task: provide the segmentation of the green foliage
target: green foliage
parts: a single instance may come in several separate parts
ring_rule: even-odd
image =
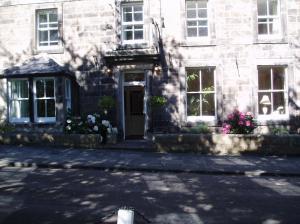
[[[207,134],[211,132],[209,128],[206,124],[198,124],[197,126],[193,127],[185,127],[183,128],[183,132],[195,134]]]
[[[270,129],[270,133],[274,135],[285,135],[289,134],[289,132],[288,128],[284,127],[271,127]]]
[[[167,100],[165,97],[161,96],[152,96],[150,99],[150,103],[152,107],[161,107],[166,104]]]
[[[1,134],[11,132],[15,130],[15,127],[12,125],[8,123],[1,123],[0,126],[0,133],[3,133]]]
[[[100,99],[98,103],[99,108],[100,106],[100,111],[106,113],[111,109],[115,107],[116,103],[114,98],[111,96],[103,96],[101,97],[100,98]]]

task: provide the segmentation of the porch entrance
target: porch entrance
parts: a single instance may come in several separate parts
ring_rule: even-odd
[[[146,117],[145,104],[145,77],[144,73],[137,73],[131,72],[133,73],[124,73],[124,96],[124,119],[125,139],[143,139],[145,135],[145,121]]]

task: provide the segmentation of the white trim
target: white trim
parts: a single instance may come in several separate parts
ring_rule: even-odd
[[[28,111],[29,109],[30,111],[29,104],[29,80],[25,78],[14,78],[16,79],[12,79],[8,80],[8,112],[9,122],[12,123],[29,123],[30,121],[30,117],[19,117],[21,118],[12,117],[11,112],[12,103],[11,94],[11,82],[14,81],[23,81],[21,80],[27,81],[28,89],[28,97],[26,100],[25,98],[23,99],[28,101]],[[19,99],[18,101],[20,101]],[[28,112],[29,115],[29,111]]]
[[[196,1],[205,1],[207,2],[206,6],[207,18],[206,16],[207,26],[199,26],[202,27],[207,27],[207,36],[198,36],[198,27],[199,29],[198,22],[200,20],[206,20],[197,17],[194,19],[188,19],[187,12],[188,14],[187,5],[188,0],[186,0],[185,3],[185,29],[186,41],[191,42],[208,42],[211,38],[211,33],[210,35],[211,30],[210,25],[210,17],[211,17],[209,8],[210,6],[210,1],[204,0],[193,0]],[[197,26],[195,26],[197,29],[197,36],[193,37],[189,37],[188,34],[188,24],[187,26],[188,21],[192,21],[191,20],[197,21]],[[198,14],[198,8],[197,6],[196,11]]]
[[[122,44],[125,45],[129,44],[127,45],[141,44],[146,43],[145,38],[145,19],[144,6],[143,2],[132,2],[130,3],[122,4],[121,7],[121,36]],[[141,21],[134,21],[134,11],[133,11],[132,12],[132,22],[127,22],[123,21],[124,11],[124,7],[131,7],[132,9],[132,11],[134,7],[135,6],[141,6],[142,8],[142,14],[143,20]],[[134,39],[134,27],[135,25],[139,25],[143,27],[143,39]],[[132,40],[125,40],[124,36],[125,34],[124,27],[127,26],[132,26]]]
[[[200,121],[207,122],[216,122],[217,120],[217,88],[216,83],[217,85],[216,78],[216,67],[214,66],[201,66],[197,67],[186,67],[185,70],[185,80],[186,84],[185,85],[186,89],[185,94],[185,107],[186,107],[185,111],[186,121],[189,122],[202,122]],[[214,77],[214,91],[206,91],[208,92],[199,91],[194,93],[200,94],[207,93],[213,93],[214,95],[214,99],[215,115],[213,116],[192,116],[188,116],[188,109],[187,94],[188,96],[187,87],[188,89],[187,80],[187,69],[199,69],[199,73],[201,70],[202,69],[208,69],[206,68],[210,68],[214,69],[213,73]],[[201,83],[201,75],[199,78]],[[189,92],[189,93],[193,93],[194,92]]]
[[[134,71],[124,71],[119,73],[120,75],[121,84],[122,92],[122,103],[121,101],[122,107],[122,114],[123,138],[125,141],[126,135],[126,125],[125,110],[125,106],[124,95],[125,87],[136,86],[142,86],[144,90],[144,107],[145,105],[145,99],[146,91],[147,85],[146,87],[147,72],[143,71],[136,70]],[[134,73],[143,74],[144,76],[144,81],[138,81],[124,82],[124,78],[127,73]],[[145,118],[144,119],[144,138],[146,138],[146,116],[148,115],[144,114]]]
[[[267,15],[258,15],[258,2],[257,5],[257,29],[258,39],[261,40],[268,40],[272,39],[281,38],[282,36],[282,22],[281,13],[281,9],[280,4],[281,6],[281,1],[279,0],[277,0],[277,15],[269,15],[269,12],[270,0],[264,0],[267,1]],[[269,25],[272,24],[268,21],[273,18],[273,25],[275,24],[274,20],[278,19],[278,33],[272,34],[269,30]],[[267,26],[267,34],[259,34],[259,24],[266,24]],[[268,22],[261,23],[263,22],[259,22],[259,19],[266,19],[267,21]]]
[[[61,37],[60,31],[59,16],[58,9],[56,8],[48,8],[44,9],[40,9],[36,10],[36,25],[35,30],[36,34],[36,46],[37,50],[42,50],[40,51],[47,50],[55,50],[60,48],[61,46],[60,35]],[[45,46],[40,46],[40,40],[39,31],[47,31],[48,33],[48,40],[43,42],[47,43],[47,45]],[[43,24],[47,25],[47,27],[45,28],[40,28],[39,25],[40,27],[39,17],[42,13],[43,14],[47,15],[47,22]],[[53,30],[54,30],[58,32],[58,37],[57,41],[50,41],[50,31]],[[52,12],[56,12],[57,16],[57,22],[50,22],[49,15]],[[57,26],[55,27],[49,27],[50,24],[57,24]],[[58,43],[54,45],[50,45],[50,43]]]
[[[42,78],[37,78],[33,79],[33,91],[34,115],[34,121],[37,123],[52,123],[56,122],[56,106],[55,109],[55,116],[53,117],[38,117],[37,114],[37,99],[41,99],[45,100],[50,99],[54,99],[56,105],[56,95],[55,97],[56,91],[56,85],[55,78],[51,77],[40,77]],[[38,80],[53,80],[54,82],[54,97],[49,97],[37,98],[36,95],[36,81]],[[46,91],[46,87],[45,90],[43,91]]]
[[[260,121],[279,121],[281,120],[285,121],[290,119],[290,115],[288,103],[288,65],[257,65],[257,108],[256,112],[257,114],[257,120]],[[258,97],[258,93],[270,93],[271,95],[271,111],[273,111],[273,100],[272,93],[274,93],[275,92],[282,92],[284,93],[285,107],[285,114],[269,114],[267,115],[259,114],[259,103],[260,99]],[[273,88],[273,68],[279,67],[284,68],[284,89],[279,90],[275,89],[263,90],[259,90],[259,70],[260,66],[262,68],[269,68],[271,73],[271,88]]]

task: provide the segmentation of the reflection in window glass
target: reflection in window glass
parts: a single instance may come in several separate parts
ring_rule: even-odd
[[[29,89],[28,85],[29,85],[27,80],[21,80],[15,79],[17,80],[12,80],[8,83],[10,83],[9,105],[10,106],[9,111],[10,111],[9,115],[10,121],[14,122],[15,121],[25,121],[23,122],[29,121]]]
[[[187,116],[215,116],[216,112],[215,110],[216,106],[215,97],[215,87],[214,68],[188,68],[186,70],[187,76],[186,81],[187,79]]]
[[[261,115],[267,115],[286,114],[287,112],[287,91],[285,85],[285,67],[281,66],[276,66],[272,67],[259,67],[258,70],[258,113]]]

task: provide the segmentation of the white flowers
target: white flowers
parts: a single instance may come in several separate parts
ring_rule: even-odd
[[[95,116],[91,115],[88,115],[87,118],[88,123],[90,123],[95,124],[96,120]]]
[[[96,124],[93,128],[94,131],[97,132],[98,132],[99,129],[97,125]]]
[[[72,120],[68,119],[65,121],[69,124],[72,123]]]
[[[102,125],[103,125],[108,128],[109,126],[110,128],[110,122],[107,120],[102,120]]]
[[[71,130],[71,126],[69,125],[67,125],[66,128],[69,132]]]

